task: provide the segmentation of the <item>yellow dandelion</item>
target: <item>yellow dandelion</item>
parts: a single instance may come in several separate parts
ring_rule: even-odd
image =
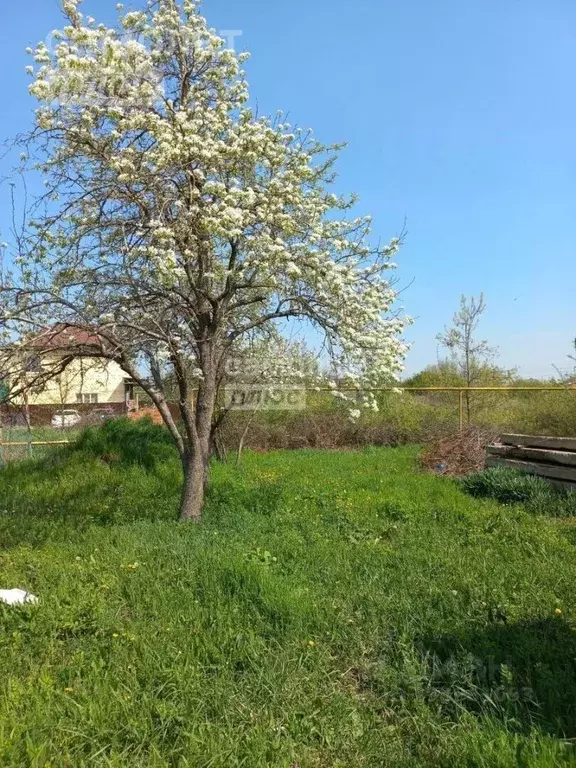
[[[558,616],[561,616],[563,613],[561,609],[560,608],[556,608],[555,610],[555,614]]]
[[[69,687],[67,687],[63,690],[67,693],[71,693],[73,692],[73,688]]]

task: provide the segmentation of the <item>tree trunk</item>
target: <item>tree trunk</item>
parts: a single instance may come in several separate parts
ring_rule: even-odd
[[[212,429],[217,389],[214,368],[209,354],[209,361],[204,364],[205,375],[199,385],[192,414],[187,409],[183,414],[188,422],[188,449],[183,452],[183,464],[184,478],[181,501],[180,514],[181,521],[200,522],[209,478]],[[184,406],[188,409],[187,398],[183,398]]]
[[[210,442],[210,455],[215,457],[220,463],[227,463],[227,449],[220,433],[219,427],[214,427],[212,430]]]
[[[200,523],[208,478],[208,465],[209,459],[199,447],[190,454],[182,459],[184,475],[180,508],[180,520],[184,522],[191,522]]]

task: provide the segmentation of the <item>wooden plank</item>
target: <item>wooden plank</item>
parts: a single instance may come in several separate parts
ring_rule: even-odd
[[[517,434],[506,434],[501,436],[501,442],[506,445],[536,448],[540,448],[572,452],[576,452],[576,438],[560,438],[541,436],[533,436]]]
[[[508,468],[550,479],[566,481],[576,483],[576,468],[547,465],[524,461],[502,458],[493,456],[486,459],[486,466],[490,467],[499,466]]]
[[[559,490],[563,491],[576,493],[576,483],[569,482],[560,480],[554,480],[547,478],[545,478],[549,484]]]
[[[491,445],[486,448],[488,454],[507,458],[533,461],[538,463],[542,462],[556,465],[560,465],[576,467],[576,453],[541,449],[499,445]]]

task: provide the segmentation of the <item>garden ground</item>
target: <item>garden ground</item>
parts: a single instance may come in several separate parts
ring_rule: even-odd
[[[454,481],[418,472],[416,448],[372,449],[356,452],[300,451],[245,456],[243,466],[215,465],[203,526],[176,524],[180,476],[178,462],[163,431],[150,425],[115,422],[40,461],[10,465],[0,473],[0,587],[25,587],[41,598],[38,607],[0,607],[0,764],[10,766],[190,766],[194,768],[379,768],[383,766],[576,766],[576,636],[574,632],[576,563],[571,524],[465,495]]]

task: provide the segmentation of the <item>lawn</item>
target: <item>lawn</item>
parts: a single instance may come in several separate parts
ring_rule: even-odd
[[[574,632],[576,559],[566,523],[467,496],[450,480],[418,473],[415,448],[335,452],[306,451],[246,455],[242,467],[215,465],[204,525],[198,527],[176,524],[179,465],[161,429],[119,422],[83,437],[78,447],[57,449],[42,461],[17,463],[0,471],[0,588],[25,587],[41,598],[38,607],[0,607],[0,765],[13,766],[187,766],[191,768],[379,768],[383,766],[551,766],[576,764],[576,636]]]

